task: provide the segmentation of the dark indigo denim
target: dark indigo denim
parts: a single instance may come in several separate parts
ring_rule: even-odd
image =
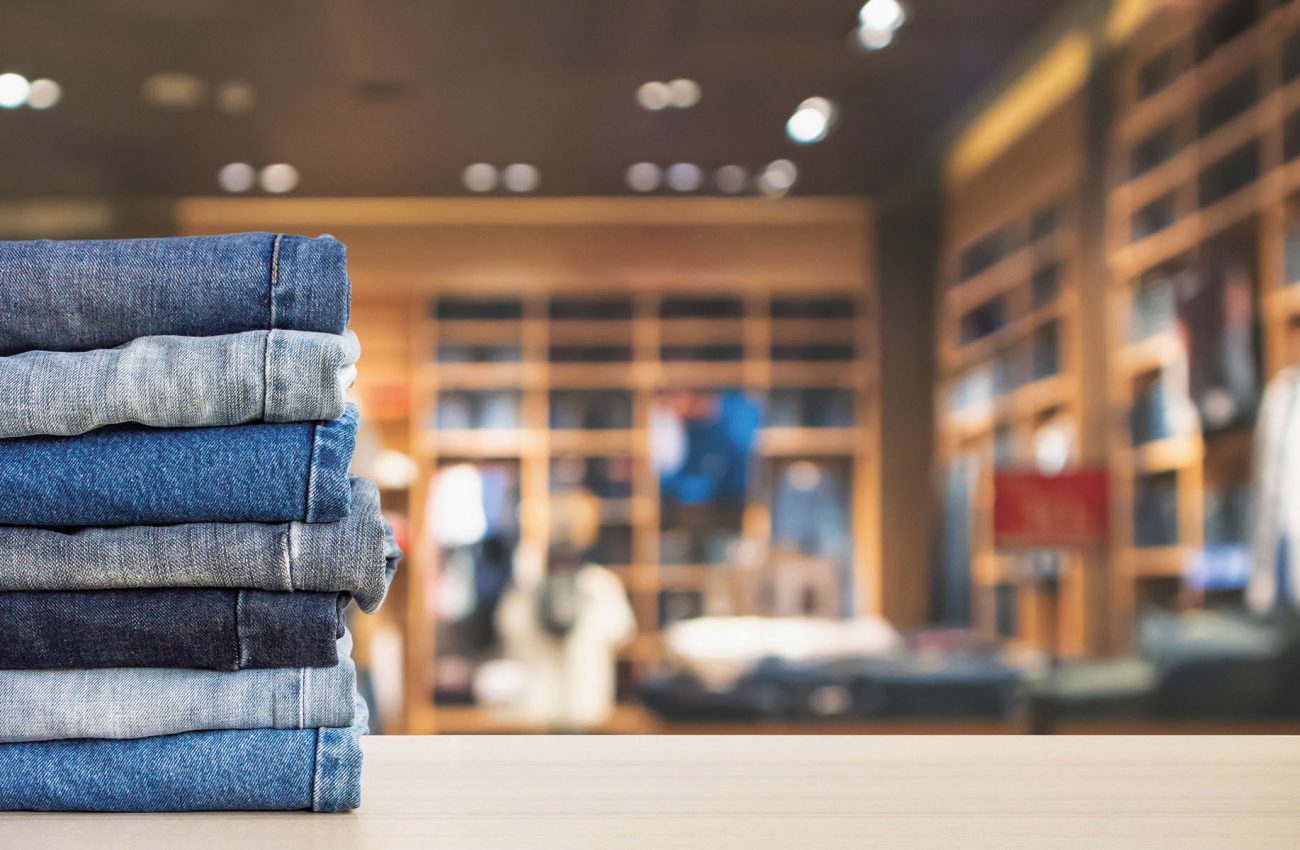
[[[0,525],[39,526],[91,526],[156,525],[211,522],[332,522],[346,517],[350,506],[348,468],[353,450],[358,410],[349,404],[341,418],[325,423],[271,423],[192,429],[152,429],[139,426],[115,426],[72,437],[41,436],[0,440]]]
[[[359,737],[367,731],[366,705],[358,699],[357,720],[351,728],[343,729],[209,731],[127,740],[84,739],[0,744],[0,810],[135,812],[310,809],[319,812],[343,811],[359,807],[362,758]]]
[[[344,630],[343,610],[350,598],[345,594],[304,592],[281,593],[251,590],[185,589],[3,592],[0,601],[0,669],[51,669],[125,667],[161,667],[233,670],[281,667],[326,667],[338,664],[337,643]]]
[[[349,592],[363,611],[373,612],[380,606],[402,553],[381,513],[378,489],[368,480],[353,477],[350,516],[333,523],[204,523],[158,526],[135,526],[66,530],[0,525],[0,591],[125,589],[198,587]]]
[[[330,237],[309,238],[268,233],[244,233],[221,236],[95,241],[52,241],[0,242],[0,357],[32,350],[80,351],[118,346],[139,337],[158,335],[207,336],[255,330],[285,329],[342,334],[349,318],[350,291],[344,245]]]

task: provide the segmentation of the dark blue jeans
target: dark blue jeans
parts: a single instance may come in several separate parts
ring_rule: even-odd
[[[115,426],[72,437],[30,437],[0,440],[0,525],[39,526],[110,526],[224,522],[333,522],[349,515],[350,491],[347,472],[353,450],[358,410],[350,404],[340,419],[324,423],[270,423],[193,429],[153,429],[137,426]]]
[[[343,334],[349,317],[350,290],[344,246],[327,235],[316,239],[267,233],[246,233],[221,236],[100,241],[54,241],[0,242],[0,357],[31,350],[80,351],[111,347],[152,335],[207,336],[255,330],[283,329]]]
[[[337,643],[344,630],[343,610],[349,599],[347,593],[277,592],[245,590],[163,589],[147,590],[0,592],[0,669],[54,669],[124,667],[198,668],[231,671],[243,669],[282,667],[326,667],[338,664]]]

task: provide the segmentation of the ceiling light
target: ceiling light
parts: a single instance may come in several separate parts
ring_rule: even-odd
[[[188,73],[166,72],[152,75],[146,79],[142,85],[141,93],[144,99],[157,107],[171,109],[186,109],[195,107],[201,103],[205,95],[206,86],[202,80]]]
[[[700,101],[702,92],[699,84],[694,79],[680,78],[670,81],[667,85],[669,93],[671,106],[682,109],[692,107]]]
[[[30,85],[27,79],[18,73],[5,73],[0,75],[0,108],[12,109],[20,107],[27,101],[30,90]]]
[[[789,119],[786,126],[786,131],[789,138],[797,143],[806,144],[816,143],[826,138],[836,114],[835,106],[827,98],[813,97],[803,101]]]
[[[61,98],[61,86],[55,81],[48,79],[37,79],[30,83],[27,100],[27,104],[31,109],[42,110],[55,106]]]
[[[522,193],[533,191],[539,185],[540,179],[539,171],[535,166],[524,163],[513,163],[502,170],[502,182],[509,191]]]
[[[256,102],[256,91],[252,85],[242,81],[232,80],[222,84],[216,91],[216,102],[219,109],[229,115],[237,115],[246,113],[252,109]]]
[[[462,180],[466,188],[470,191],[480,193],[491,191],[497,186],[498,178],[498,171],[493,165],[481,162],[468,165],[462,173]]]
[[[697,190],[703,182],[703,174],[701,169],[698,165],[683,162],[671,165],[666,172],[666,183],[672,189],[679,192],[688,192]]]
[[[237,193],[246,191],[253,187],[256,180],[256,170],[250,164],[239,162],[233,162],[222,167],[218,173],[218,183],[224,191]]]
[[[658,81],[651,81],[643,84],[637,89],[636,98],[642,108],[653,111],[661,110],[671,105],[673,101],[673,95],[669,85]]]
[[[856,35],[858,43],[867,50],[874,51],[882,50],[890,45],[894,38],[894,32],[890,30],[874,30],[863,27],[857,30]]]
[[[720,191],[729,194],[735,194],[744,190],[748,181],[748,173],[742,166],[731,164],[719,167],[714,176],[715,184]]]
[[[260,184],[265,191],[276,194],[289,192],[297,186],[299,179],[299,174],[296,168],[286,163],[278,163],[264,167],[260,174]]]
[[[661,182],[662,174],[660,167],[654,163],[646,162],[638,162],[628,167],[626,174],[626,182],[631,189],[638,192],[649,192],[658,188]]]
[[[899,0],[868,0],[861,9],[859,13],[859,20],[861,28],[879,32],[895,32],[906,22],[906,12]]]
[[[758,184],[761,191],[769,197],[779,197],[787,193],[793,186],[797,178],[797,168],[792,161],[784,159],[779,159],[768,164],[758,178]]]

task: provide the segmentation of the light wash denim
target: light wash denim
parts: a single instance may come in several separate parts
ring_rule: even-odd
[[[0,744],[0,810],[136,812],[309,809],[320,812],[342,811],[359,807],[362,758],[359,737],[367,732],[367,709],[359,697],[353,726],[302,730],[263,729],[195,732],[127,740],[86,739]]]
[[[91,241],[38,241],[0,242],[0,357],[32,350],[81,351],[114,347],[140,337],[161,335],[210,336],[256,330],[287,329],[342,334],[347,326],[350,292],[344,245],[329,237],[310,238],[269,233],[246,233],[221,236]]]
[[[353,451],[358,410],[349,404],[339,419],[321,423],[268,423],[207,428],[163,429],[118,425],[71,437],[38,436],[0,440],[0,525],[37,526],[116,526],[222,522],[331,522],[347,517],[350,504],[348,468]]]
[[[134,423],[161,428],[237,425],[252,422],[291,422],[335,419],[343,413],[345,393],[354,381],[360,349],[355,333],[340,335],[296,331],[266,330],[209,337],[154,336],[141,338],[116,348],[74,353],[35,351],[0,358],[0,439],[38,435],[77,435],[108,425]]]
[[[351,657],[352,637],[346,633],[338,642],[339,665],[326,668],[282,668],[229,673],[175,668],[133,668],[0,671],[0,739],[2,743],[83,738],[131,739],[206,730],[243,729],[301,729],[350,726],[354,722],[356,671]]]
[[[402,554],[382,516],[378,489],[366,479],[351,479],[351,510],[348,518],[332,523],[218,523],[78,529],[69,531],[32,527],[0,526],[0,591],[41,591],[192,587],[209,588],[247,588],[274,591],[342,591],[351,594],[361,609],[371,613],[379,607]]]

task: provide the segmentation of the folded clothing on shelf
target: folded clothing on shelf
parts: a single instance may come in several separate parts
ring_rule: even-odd
[[[180,667],[231,671],[251,668],[332,666],[339,662],[336,642],[343,632],[347,594],[216,589],[129,590],[0,592],[0,670],[126,667]]]
[[[360,803],[361,749],[359,739],[368,729],[368,711],[358,697],[354,723],[351,727],[292,730],[267,729],[204,731],[126,740],[82,739],[0,744],[0,810],[135,812],[246,810],[303,810],[334,812],[356,808]]]
[[[28,437],[0,441],[0,525],[39,526],[100,526],[227,522],[332,522],[347,517],[351,498],[347,472],[353,449],[359,411],[349,404],[340,418],[329,422],[283,423],[180,429],[153,429],[140,426],[113,426],[75,437]]]
[[[71,436],[114,424],[133,423],[159,428],[237,425],[252,422],[292,422],[336,419],[343,414],[345,394],[355,379],[360,343],[351,331],[342,335],[282,330],[261,330],[210,337],[153,336],[141,338],[111,349],[76,352],[31,351],[0,358],[0,439],[40,435]]]
[[[356,668],[351,658],[352,641],[349,632],[338,640],[338,665],[331,667],[276,668],[226,672],[173,668],[132,668],[0,671],[0,743],[78,738],[131,739],[209,730],[252,729],[304,729],[351,726],[355,719]]]
[[[117,346],[140,337],[161,335],[210,336],[262,329],[280,329],[342,334],[348,323],[350,290],[344,245],[328,236],[311,238],[270,233],[243,233],[219,236],[88,241],[0,241],[0,356],[35,350],[80,351]]]
[[[0,591],[29,590],[36,591],[159,588],[238,588],[274,591],[346,591],[364,612],[374,612],[382,602],[401,553],[381,512],[378,488],[365,478],[351,480],[351,511],[345,519],[330,523],[197,523],[177,525],[88,528],[67,531],[45,528],[0,526]]]

